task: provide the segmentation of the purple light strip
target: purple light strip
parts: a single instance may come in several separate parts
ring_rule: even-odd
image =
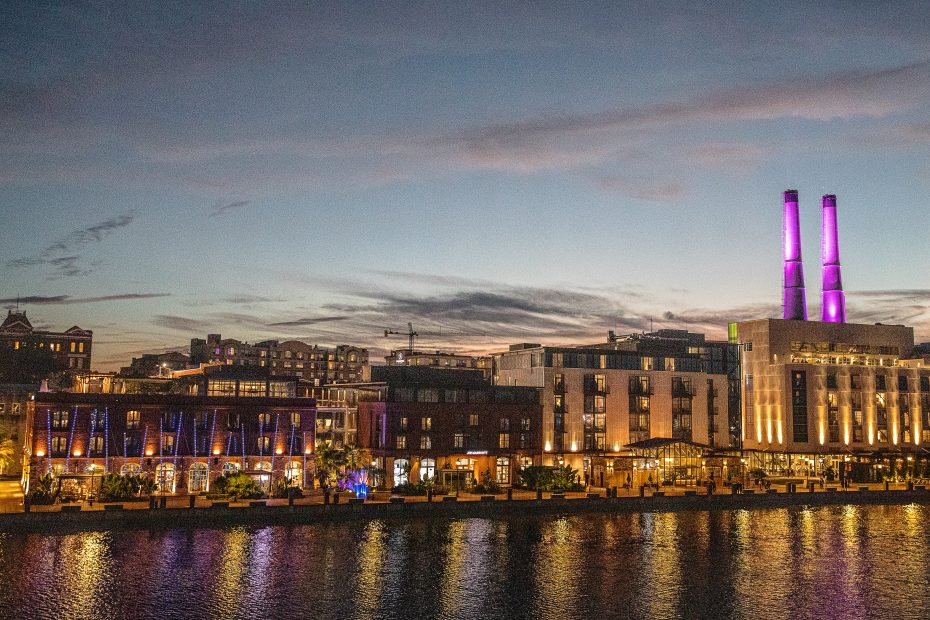
[[[822,267],[822,305],[821,320],[825,322],[846,323],[845,296],[842,285],[835,195],[824,195],[822,199],[822,245],[821,249]]]
[[[796,190],[786,190],[783,195],[784,203],[783,238],[784,263],[783,298],[783,318],[787,320],[807,320],[807,313],[801,252],[798,200],[798,194]]]

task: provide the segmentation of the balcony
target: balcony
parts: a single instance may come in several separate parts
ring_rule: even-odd
[[[650,383],[644,384],[639,381],[631,381],[629,385],[629,391],[630,395],[639,396],[650,396],[654,393]]]

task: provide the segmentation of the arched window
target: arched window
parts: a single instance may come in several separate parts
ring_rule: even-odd
[[[285,467],[285,476],[290,482],[290,486],[294,486],[300,488],[303,486],[303,478],[302,465],[300,461],[292,461]]]
[[[137,463],[126,463],[122,465],[120,471],[120,475],[125,476],[135,476],[141,474],[141,466]]]
[[[507,457],[498,457],[496,460],[496,479],[499,484],[510,484],[510,459]]]
[[[267,492],[270,488],[272,473],[271,462],[263,461],[257,464],[255,469],[265,473],[252,474],[252,478],[258,483],[262,490]]]
[[[155,478],[157,492],[165,494],[175,492],[176,480],[176,475],[175,466],[171,463],[161,463],[156,467]]]
[[[232,461],[227,461],[223,467],[223,475],[232,475],[239,472],[240,468],[240,463]]]
[[[208,492],[209,484],[209,468],[207,464],[202,462],[196,462],[191,465],[188,474],[188,491],[192,493]]]
[[[410,464],[408,459],[394,459],[394,486],[408,483],[408,476],[410,468]]]
[[[432,458],[422,458],[420,461],[420,479],[423,480],[435,478],[436,461]]]

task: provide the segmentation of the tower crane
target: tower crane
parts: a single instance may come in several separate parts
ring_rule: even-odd
[[[407,335],[409,339],[408,352],[412,354],[414,350],[415,338],[419,336],[417,332],[413,330],[412,323],[408,321],[408,332],[404,332],[387,329],[384,330],[384,337],[388,337],[392,335]]]

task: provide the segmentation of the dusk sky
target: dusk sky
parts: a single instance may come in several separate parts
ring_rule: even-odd
[[[110,9],[5,1],[0,10],[0,293],[5,308],[20,301],[34,325],[64,330],[74,324],[94,331],[95,369],[115,369],[142,353],[178,349],[209,332],[251,341],[295,338],[322,345],[352,343],[382,350],[406,346],[405,338],[384,339],[383,329],[419,329],[421,348],[485,352],[519,341],[576,344],[604,339],[609,328],[623,333],[674,326],[723,338],[728,321],[781,316],[781,191],[799,189],[809,314],[820,317],[820,196],[832,192],[838,196],[840,247],[849,321],[914,325],[918,340],[930,340],[930,22],[927,3],[840,2],[667,4],[337,3],[177,3],[114,3]]]

